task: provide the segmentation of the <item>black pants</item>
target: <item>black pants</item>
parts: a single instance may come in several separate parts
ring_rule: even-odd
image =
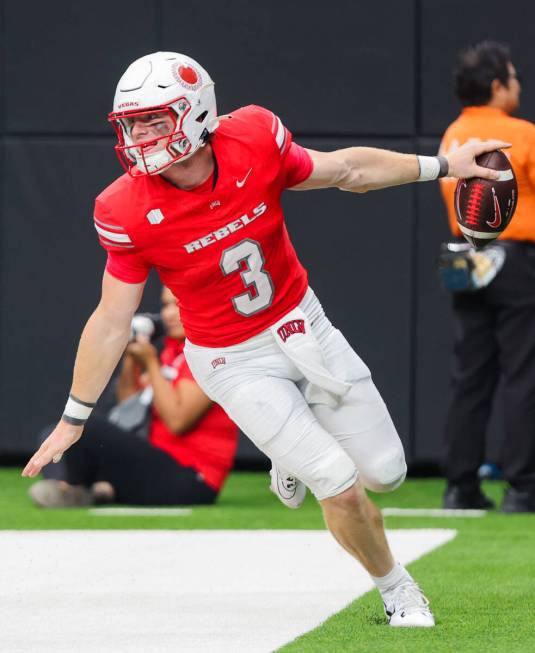
[[[65,453],[63,458],[64,466],[56,470],[54,465],[50,465],[50,472],[43,475],[48,478],[61,478],[72,484],[90,486],[97,481],[109,481],[116,491],[116,503],[138,505],[183,505],[210,504],[214,502],[218,493],[203,482],[195,469],[182,466],[166,453],[150,444],[118,428],[103,418],[95,416],[88,420],[82,438]]]
[[[515,488],[535,490],[535,243],[516,243],[509,241],[504,244],[507,255],[504,267],[490,285],[474,293],[457,293],[453,295],[454,333],[454,349],[452,379],[452,396],[446,419],[444,464],[446,476],[450,484],[468,485],[477,483],[477,470],[483,459],[485,451],[485,436],[495,389],[500,379],[503,385],[503,436],[501,462],[506,480]]]

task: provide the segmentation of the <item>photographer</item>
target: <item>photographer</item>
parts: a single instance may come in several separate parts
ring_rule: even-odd
[[[139,409],[147,395],[151,404],[146,429],[138,428],[135,435],[112,423],[106,418],[94,415],[87,423],[84,437],[64,455],[65,480],[47,479],[39,481],[30,488],[30,497],[41,507],[75,507],[108,502],[139,505],[179,505],[210,504],[214,502],[233,464],[237,443],[237,428],[218,405],[211,402],[194,380],[182,353],[185,337],[176,301],[169,289],[163,288],[161,316],[166,334],[164,348],[160,355],[146,335],[136,335],[136,339],[127,346],[116,388],[119,413],[129,400]],[[148,431],[148,438],[138,437],[143,430]],[[130,411],[123,411],[122,418]]]

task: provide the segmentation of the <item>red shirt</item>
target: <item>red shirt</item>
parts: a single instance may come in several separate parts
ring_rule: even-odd
[[[153,407],[149,439],[152,445],[163,450],[184,466],[193,468],[202,474],[205,483],[216,490],[220,490],[233,465],[238,439],[238,429],[218,404],[214,404],[188,433],[178,435],[169,430],[159,415],[155,407]],[[162,372],[175,386],[181,380],[187,379],[194,380],[183,354],[183,343],[174,339],[166,338],[165,347],[160,356]]]
[[[300,303],[308,286],[307,274],[297,257],[286,230],[281,203],[282,190],[304,181],[312,172],[312,160],[304,149],[292,143],[292,136],[276,116],[266,109],[250,105],[222,118],[210,142],[217,162],[217,180],[211,179],[191,191],[180,190],[159,175],[132,177],[125,174],[114,182],[96,198],[95,223],[101,243],[108,252],[107,272],[124,282],[139,283],[144,282],[152,266],[157,270],[161,280],[177,297],[187,338],[195,344],[211,347],[232,345],[250,338],[268,327]]]

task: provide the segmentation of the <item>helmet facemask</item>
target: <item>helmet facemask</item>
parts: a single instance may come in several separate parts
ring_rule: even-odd
[[[191,107],[186,98],[179,98],[168,106],[121,112],[110,113],[109,120],[113,125],[118,138],[118,144],[114,147],[124,168],[133,176],[159,174],[173,164],[193,154],[192,145],[182,128],[183,121],[187,114],[191,111]],[[154,116],[156,120],[159,113],[170,119],[172,126],[168,132],[160,136],[135,143],[132,137],[132,130],[135,118]],[[170,105],[175,105],[179,115],[174,108]],[[150,150],[161,145],[157,150]]]

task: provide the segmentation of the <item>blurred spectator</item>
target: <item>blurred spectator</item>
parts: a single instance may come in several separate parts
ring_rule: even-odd
[[[445,426],[445,473],[448,483],[444,498],[445,508],[488,508],[494,505],[481,491],[477,471],[484,459],[486,430],[496,386],[501,378],[503,389],[503,445],[500,460],[508,486],[501,509],[505,512],[535,512],[535,133],[535,124],[510,116],[518,109],[521,84],[507,46],[493,42],[483,42],[460,53],[456,73],[456,91],[463,107],[461,114],[448,128],[442,140],[441,153],[448,153],[470,140],[502,139],[513,145],[506,153],[510,158],[518,181],[518,206],[512,221],[497,243],[505,255],[503,266],[487,286],[474,291],[453,293],[454,343],[452,380],[452,395]],[[456,180],[446,179],[440,184],[454,236],[462,236],[456,224],[454,197]]]
[[[166,334],[164,348],[160,355],[147,336],[139,335],[126,349],[116,387],[118,406],[111,414],[120,425],[131,420],[129,433],[102,416],[94,416],[87,423],[83,438],[64,455],[65,477],[60,480],[50,478],[36,482],[30,489],[30,495],[37,505],[48,507],[80,506],[108,502],[141,505],[209,504],[214,502],[232,466],[237,445],[238,431],[221,407],[212,403],[195,382],[182,353],[185,337],[176,301],[169,289],[163,288],[161,314]]]

